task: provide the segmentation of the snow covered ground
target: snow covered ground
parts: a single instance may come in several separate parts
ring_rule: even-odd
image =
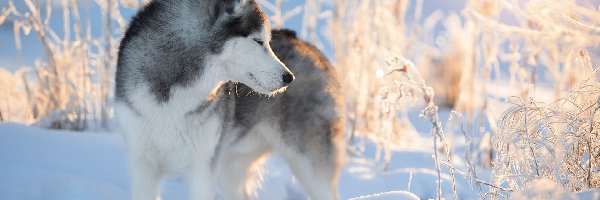
[[[10,123],[0,123],[0,173],[0,199],[59,199],[63,200],[96,199],[129,199],[128,172],[124,147],[120,135],[116,133],[87,133],[47,130]],[[358,197],[362,199],[414,199],[418,196],[425,198],[435,197],[436,177],[431,152],[405,152],[394,155],[390,170],[383,172],[382,167],[367,157],[352,157],[340,180],[340,192],[343,199]],[[302,189],[292,176],[285,162],[275,155],[269,161],[266,167],[266,174],[263,186],[259,193],[259,199],[306,199]],[[162,185],[163,199],[186,199],[186,187],[179,178],[170,178]],[[366,155],[373,150],[373,145],[367,145]]]
[[[49,200],[114,199],[112,200],[129,199],[128,170],[123,142],[119,133],[99,133],[46,130],[12,123],[0,123],[0,199],[19,199],[23,200],[44,199]],[[364,153],[352,156],[341,177],[339,188],[342,199],[434,199],[437,177],[432,152],[422,149],[432,149],[430,140],[425,134],[421,134],[420,144],[423,148],[408,149],[395,151],[387,170],[378,162],[374,161],[375,146],[367,142]],[[275,155],[267,163],[263,187],[259,190],[258,199],[307,199],[299,184],[295,181],[285,162]],[[164,182],[162,186],[162,199],[186,199],[186,187],[181,179],[173,177]],[[470,187],[467,180],[457,175],[458,199],[479,199],[477,187]],[[561,190],[561,196],[550,196],[550,198],[600,199],[600,191],[591,191],[575,194]],[[540,188],[533,185],[530,191],[523,193],[518,193],[517,197],[533,198],[540,194],[557,192],[548,188],[552,185],[540,183]],[[442,174],[443,196],[447,199],[452,199],[451,178],[446,170]],[[479,171],[480,176],[486,177],[486,171]],[[460,159],[457,159],[457,167],[462,168]],[[455,147],[458,151],[463,148]]]

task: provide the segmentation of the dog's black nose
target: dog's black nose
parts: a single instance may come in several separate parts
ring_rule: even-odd
[[[292,81],[293,83],[294,77],[291,73],[286,73],[281,77],[283,78],[283,82],[286,84],[290,84]]]

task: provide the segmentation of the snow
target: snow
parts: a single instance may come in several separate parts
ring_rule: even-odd
[[[59,199],[63,200],[78,199],[130,199],[126,154],[121,137],[118,133],[95,133],[48,130],[9,123],[0,123],[0,172],[0,199]],[[427,170],[414,168],[397,169],[386,172],[380,171],[374,161],[363,157],[353,157],[340,179],[340,192],[343,199],[354,197],[358,199],[418,199],[415,194],[403,190],[410,189],[421,195],[426,195],[428,191],[434,191],[423,187],[434,187],[436,178],[432,169]],[[294,179],[285,162],[276,155],[267,163],[263,186],[258,194],[258,199],[305,199],[306,197],[299,184]],[[179,178],[168,178],[162,186],[162,199],[186,199],[186,186]],[[433,163],[429,153],[408,153],[394,160],[405,162],[393,163],[394,167],[407,166],[426,166]],[[407,183],[412,172],[412,188],[407,188]],[[433,197],[431,192],[429,197]]]
[[[118,200],[130,198],[130,190],[125,148],[120,134],[111,132],[107,133],[78,132],[50,130],[10,123],[0,123],[0,188],[0,199],[45,199],[49,200],[110,199]],[[391,162],[387,168],[375,159],[375,145],[365,141],[365,152],[353,153],[340,179],[339,187],[341,199],[435,199],[437,180],[437,174],[431,150],[425,152],[421,149],[432,149],[426,134],[421,132],[423,147],[415,149],[399,149],[394,152]],[[295,180],[285,162],[275,154],[267,163],[262,189],[259,190],[257,199],[307,199],[299,184]],[[586,199],[599,199],[600,190],[586,191],[574,194],[567,191],[557,191],[550,189],[552,185],[542,181],[531,184],[526,191],[514,194],[515,196],[528,198],[545,197],[549,194],[559,194],[559,197]],[[161,190],[163,199],[187,199],[187,189],[181,178],[171,177],[164,182]],[[468,180],[457,175],[457,191],[459,199],[479,199],[478,187],[468,185]],[[442,172],[443,198],[452,199],[451,176],[445,168]],[[485,179],[486,170],[478,169],[479,176]],[[455,167],[464,168],[458,157]],[[460,148],[455,146],[455,153],[460,154]]]
[[[0,172],[0,199],[105,199],[128,199],[128,183],[126,178],[127,174],[124,150],[121,140],[116,134],[75,133],[73,132],[44,130],[20,125],[2,123],[0,127]]]
[[[364,196],[353,198],[350,200],[363,200],[367,199],[372,200],[384,200],[388,199],[409,200],[419,200],[419,197],[412,193],[404,191],[389,191],[391,192],[387,192],[376,194]]]

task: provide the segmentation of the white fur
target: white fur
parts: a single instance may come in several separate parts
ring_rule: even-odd
[[[213,88],[206,88],[205,85],[219,85],[220,71],[210,71],[216,76],[208,76],[199,80],[191,87],[187,88],[175,87],[172,92],[172,98],[163,104],[156,104],[146,86],[142,86],[130,96],[136,111],[127,105],[117,102],[115,106],[117,119],[125,136],[129,152],[133,199],[138,200],[152,199],[158,195],[158,186],[163,176],[180,174],[187,177],[191,189],[190,199],[212,199],[214,195],[214,190],[211,177],[210,161],[214,153],[215,147],[218,142],[222,121],[217,114],[206,113],[199,115],[187,115],[187,113],[211,95]]]

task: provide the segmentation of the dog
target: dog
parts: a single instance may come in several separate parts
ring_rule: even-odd
[[[296,38],[293,32],[285,30],[271,32],[268,21],[256,2],[249,0],[157,0],[151,2],[135,15],[119,46],[115,85],[115,116],[125,140],[128,151],[133,200],[156,199],[159,195],[159,184],[165,176],[183,176],[190,187],[189,199],[214,199],[218,192],[225,199],[250,199],[260,184],[259,178],[263,163],[270,152],[276,152],[282,155],[311,199],[337,199],[337,181],[345,159],[343,139],[344,109],[341,88],[332,66],[316,48]]]

